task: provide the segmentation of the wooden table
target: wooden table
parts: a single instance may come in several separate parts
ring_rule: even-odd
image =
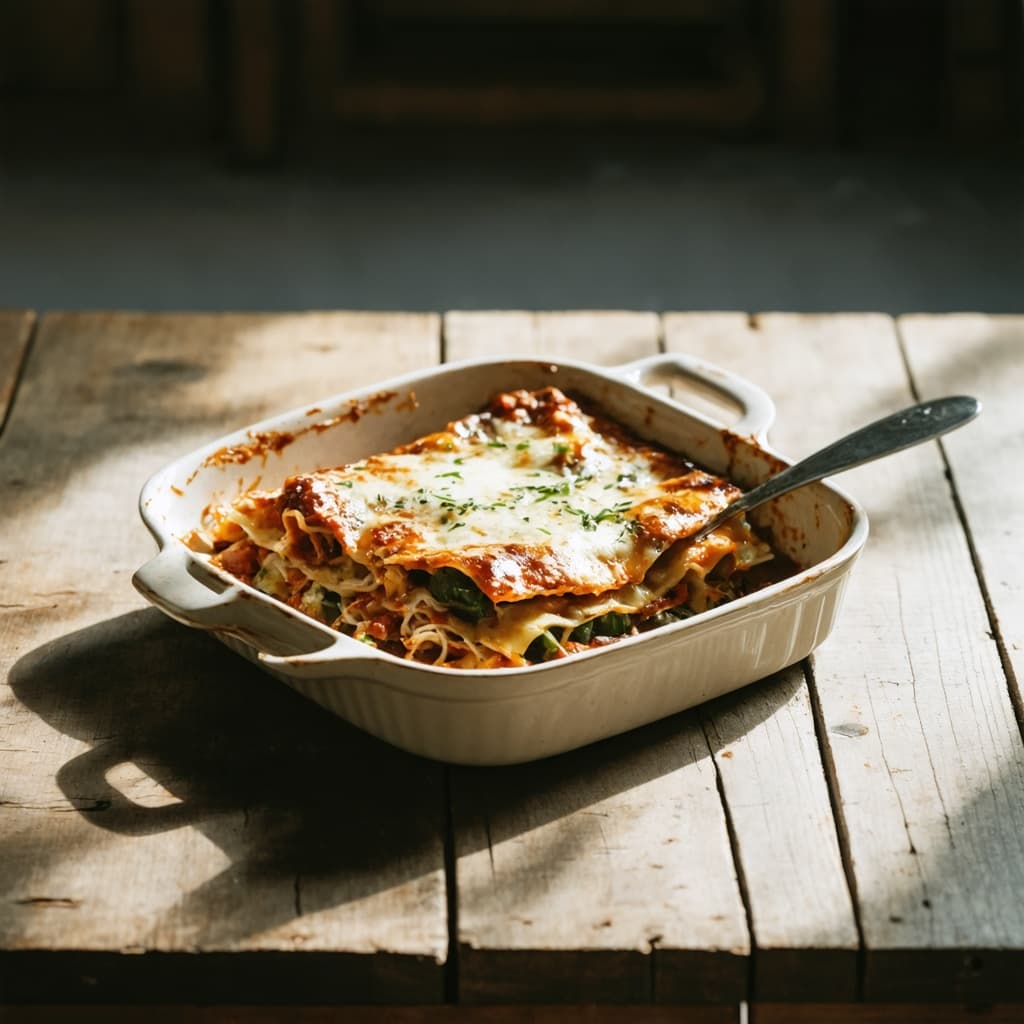
[[[1024,529],[1024,318],[951,316],[550,313],[211,315],[56,314],[0,314],[0,490],[4,527],[0,544],[0,984],[10,1020],[50,1020],[48,1004],[74,1004],[86,1020],[135,1020],[130,1003],[162,1003],[148,1017],[178,1020],[178,1003],[362,1005],[343,1019],[413,1021],[736,1021],[746,1001],[752,1021],[1024,1019],[1024,753],[1021,732],[1024,653],[1024,576],[1017,565]],[[842,483],[868,507],[873,536],[854,573],[837,630],[813,658],[738,694],[590,748],[529,766],[492,770],[445,767],[393,750],[307,703],[204,635],[177,625],[144,604],[128,577],[154,550],[134,508],[147,475],[206,440],[266,415],[440,360],[526,351],[616,364],[662,349],[692,352],[753,378],[777,399],[774,444],[795,456],[918,397],[973,392],[986,404],[980,420],[948,438],[850,473]]]

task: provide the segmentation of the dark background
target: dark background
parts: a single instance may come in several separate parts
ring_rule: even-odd
[[[45,309],[562,308],[1021,311],[1024,256],[1021,5],[1020,0],[525,0],[521,2],[373,0],[0,0],[0,305]]]

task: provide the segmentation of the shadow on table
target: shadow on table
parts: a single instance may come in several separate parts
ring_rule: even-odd
[[[176,930],[183,930],[195,944],[234,942],[282,925],[299,916],[366,897],[441,868],[446,825],[446,767],[397,750],[323,712],[204,635],[184,629],[149,608],[112,618],[49,643],[21,658],[10,673],[15,697],[56,729],[91,746],[58,768],[56,781],[66,800],[95,826],[124,835],[147,836],[193,826],[228,855],[230,866],[186,895],[173,912]],[[682,767],[702,755],[693,742],[695,719],[684,714],[587,748],[531,765],[498,769],[457,769],[459,782],[486,793],[488,813],[530,828]],[[574,850],[564,848],[553,863],[571,864]],[[50,857],[68,856],[68,847],[54,845]],[[189,857],[184,845],[171,855]]]
[[[305,915],[341,907],[442,870],[448,774],[456,808],[489,817],[498,843],[680,769],[704,757],[697,714],[685,713],[541,763],[497,769],[453,769],[404,753],[353,728],[288,690],[212,640],[147,609],[125,614],[52,641],[18,660],[10,676],[15,697],[55,729],[90,746],[58,768],[55,779],[65,799],[90,825],[126,836],[166,836],[153,868],[180,880],[197,865],[196,832],[222,850],[229,864],[190,891],[174,907],[156,909],[151,932],[196,948],[288,948]],[[936,842],[928,857],[906,855],[922,875],[920,883],[900,873],[861,897],[886,902],[890,920],[904,920],[912,946],[934,913],[948,920],[944,904],[985,907],[994,947],[1006,947],[1019,926],[1019,907],[988,905],[985,873],[974,869],[991,860],[987,837],[994,834],[1000,798],[988,791],[967,798],[957,813],[970,821],[971,855]],[[94,845],[84,830],[63,830],[43,847],[34,829],[26,840],[11,832],[0,847],[0,860],[15,892],[45,872],[46,863],[75,858]],[[521,862],[517,878],[501,880],[526,894],[575,862],[590,833],[567,827],[539,847],[543,863]],[[954,943],[947,956],[952,988],[970,994],[1004,990],[999,981],[1016,966],[1011,950],[1006,956],[969,956]],[[756,701],[737,694],[703,709],[727,730],[719,712],[742,700],[749,723],[789,701],[800,677],[795,672],[758,687]],[[483,848],[480,828],[459,829],[460,855]],[[934,956],[911,952],[921,976],[934,978]],[[125,852],[126,878],[140,878],[146,866]],[[902,963],[897,991],[907,990],[906,965]],[[880,960],[871,974],[885,991]]]
[[[176,927],[199,943],[230,942],[279,925],[300,914],[367,896],[437,867],[442,860],[443,769],[387,746],[325,714],[204,635],[181,628],[153,609],[116,617],[48,643],[22,658],[11,672],[14,695],[55,728],[92,746],[59,767],[55,778],[63,796],[95,826],[124,835],[147,836],[193,826],[229,856],[230,866],[186,895],[174,912]],[[190,852],[184,846],[168,849],[165,856],[186,862]]]

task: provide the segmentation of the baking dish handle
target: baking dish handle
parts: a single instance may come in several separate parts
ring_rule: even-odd
[[[681,353],[670,352],[643,358],[614,368],[612,372],[626,377],[633,384],[644,386],[656,375],[671,372],[679,374],[723,397],[740,410],[740,419],[728,428],[733,433],[763,440],[775,417],[775,404],[766,392],[748,380],[701,359]]]
[[[334,659],[365,658],[373,654],[350,638],[293,612],[287,608],[254,595],[238,584],[223,580],[195,558],[183,544],[174,541],[165,545],[158,554],[133,575],[132,581],[137,590],[158,608],[175,620],[190,626],[226,634],[246,642],[258,650],[259,659],[271,666],[296,655],[320,659],[328,655]]]

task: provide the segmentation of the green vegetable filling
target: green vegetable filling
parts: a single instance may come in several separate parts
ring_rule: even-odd
[[[324,595],[321,602],[321,614],[327,623],[332,623],[341,615],[341,597],[336,593],[328,590],[324,590]]]
[[[525,657],[532,663],[542,662],[558,651],[558,645],[551,635],[545,631],[536,637],[525,650]]]
[[[476,622],[494,614],[494,605],[468,576],[449,567],[442,567],[429,578],[428,588],[433,597],[468,622]]]
[[[574,629],[570,636],[571,640],[581,643],[590,643],[594,636],[606,636],[611,637],[620,636],[630,632],[632,625],[630,616],[624,613],[610,612],[584,623]]]

